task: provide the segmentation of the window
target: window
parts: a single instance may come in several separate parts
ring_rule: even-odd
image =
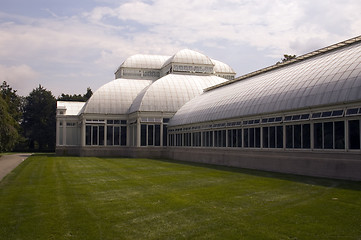
[[[311,144],[310,141],[311,143],[310,136],[310,124],[305,124],[303,125],[302,126],[302,136],[303,144],[303,148],[310,148]]]
[[[127,127],[125,126],[121,126],[121,144],[122,146],[126,146],[127,144]]]
[[[335,149],[344,149],[345,147],[345,125],[343,121],[339,121],[334,123],[335,141]]]
[[[283,148],[283,126],[277,126],[277,148]]]
[[[310,124],[298,124],[294,125],[290,125],[286,126],[286,148],[310,148]]]
[[[168,133],[167,129],[167,125],[163,125],[163,146],[167,146],[168,145],[167,142],[167,133]]]
[[[160,146],[160,130],[161,126],[159,125],[155,125],[155,146]]]
[[[147,134],[147,125],[142,124],[141,127],[141,146],[146,146]]]
[[[268,133],[269,127],[263,127],[263,146],[264,148],[268,148],[269,147],[268,142],[269,142],[268,139],[269,138]]]
[[[315,123],[314,126],[314,148],[318,149],[322,148],[322,123]]]
[[[360,120],[349,120],[348,122],[349,144],[349,149],[360,149]]]
[[[342,121],[336,121],[338,122],[333,122],[315,123],[314,126],[314,148],[321,149],[344,149],[345,147],[345,132],[344,127],[345,129],[344,122]]]
[[[154,144],[154,126],[152,125],[148,125],[148,136],[147,134],[148,138],[148,146],[153,146]]]
[[[86,145],[91,145],[91,126],[87,125],[86,128]]]

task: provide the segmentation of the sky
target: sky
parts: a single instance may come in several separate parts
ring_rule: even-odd
[[[187,48],[197,51],[231,66],[239,76],[273,65],[286,54],[299,56],[326,46],[361,35],[361,0],[355,0],[201,0],[0,0],[0,82],[5,81],[22,96],[27,96],[32,90],[40,85],[49,90],[57,97],[63,94],[84,94],[89,86],[94,91],[104,84],[113,80],[115,71],[126,58],[135,54],[174,55],[177,51]]]

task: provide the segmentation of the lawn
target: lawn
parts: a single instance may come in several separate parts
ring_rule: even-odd
[[[335,180],[314,178],[249,170],[162,160],[116,158],[59,157],[52,155],[36,155],[29,158],[0,182],[0,239],[295,239],[361,239],[361,183]]]

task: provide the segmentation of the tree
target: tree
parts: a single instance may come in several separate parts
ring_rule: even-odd
[[[296,55],[291,55],[285,54],[282,56],[284,56],[281,60],[281,62],[277,62],[277,64],[283,63],[291,60],[296,58]]]
[[[24,101],[23,98],[16,94],[17,90],[12,89],[7,83],[5,80],[0,87],[0,91],[1,95],[7,104],[8,106],[8,111],[11,116],[12,116],[19,124],[22,118],[23,104]]]
[[[71,95],[62,93],[60,97],[58,97],[58,100],[61,101],[76,101],[85,102],[91,97],[93,93],[89,86],[87,89],[87,92],[83,95],[79,94],[75,94]]]
[[[24,134],[29,140],[30,144],[30,148],[35,150],[38,148],[40,151],[49,150],[51,151],[55,149],[56,125],[56,100],[50,91],[48,91],[39,84],[39,87],[33,90],[26,98],[26,102],[24,108],[23,122]]]
[[[19,137],[19,135],[17,129],[15,128],[16,124],[17,124],[15,120],[8,111],[9,108],[5,100],[4,100],[2,95],[0,95],[0,152],[11,151],[14,147],[18,141]]]

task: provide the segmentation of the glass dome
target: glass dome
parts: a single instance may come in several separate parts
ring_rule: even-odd
[[[214,65],[211,60],[210,58],[205,55],[195,51],[187,49],[184,49],[179,51],[171,57],[164,63],[163,68],[171,63],[181,63],[186,64],[205,65]]]
[[[122,79],[116,79],[106,84],[99,88],[87,102],[83,109],[83,113],[88,114],[126,114],[133,101],[140,92],[152,82],[151,80],[144,80]]]
[[[149,55],[137,54],[127,58],[120,66],[119,68],[131,68],[150,69],[159,69],[162,67],[166,60],[170,58],[170,56],[153,55]]]
[[[170,74],[164,77],[163,77],[147,87],[136,97],[130,109],[129,113],[140,111],[175,112],[188,101],[202,93],[203,89],[226,81],[227,80],[216,76],[196,76],[190,75]]]

